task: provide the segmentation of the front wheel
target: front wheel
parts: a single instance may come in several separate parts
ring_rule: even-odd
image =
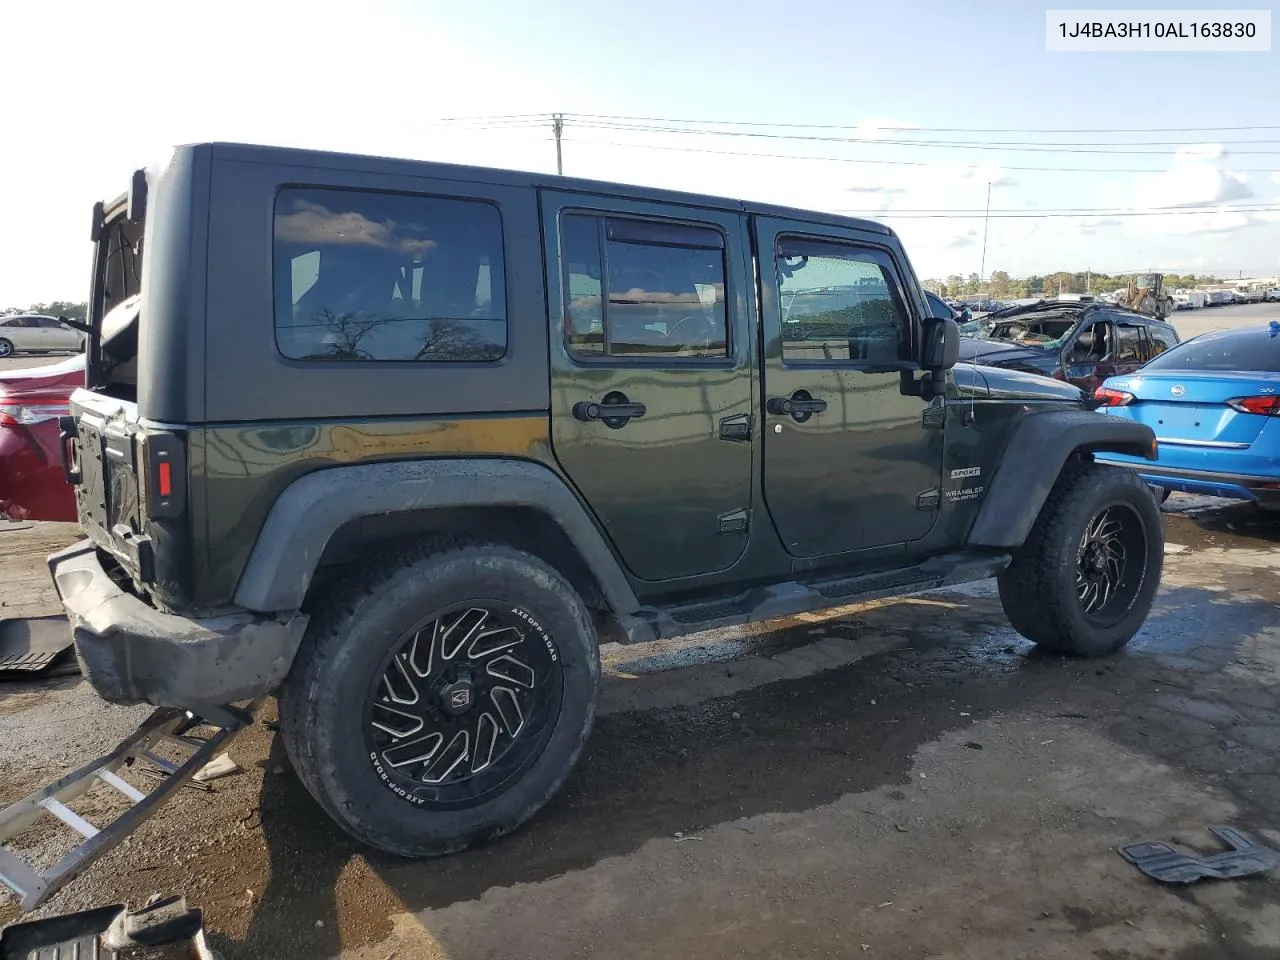
[[[557,791],[577,761],[593,723],[600,674],[596,635],[585,605],[559,573],[536,557],[500,544],[431,543],[390,554],[325,601],[315,613],[280,698],[281,729],[290,759],[307,789],[339,825],[362,842],[388,853],[417,857],[449,854],[509,833],[535,814]]]
[[[1079,656],[1100,656],[1114,652],[1126,644],[1145,622],[1158,588],[1163,566],[1164,540],[1160,511],[1150,488],[1127,469],[1088,463],[1067,466],[1061,474],[1030,533],[1008,568],[998,577],[999,595],[1011,625],[1029,640],[1048,649]]]
[[[0,338],[0,358],[6,358],[10,356],[14,353],[14,348],[12,342],[4,338]]]

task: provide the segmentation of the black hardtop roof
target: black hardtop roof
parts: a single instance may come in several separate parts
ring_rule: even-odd
[[[224,142],[187,144],[178,149],[210,151],[214,159],[251,163],[270,163],[407,176],[414,176],[559,190],[738,211],[767,216],[801,220],[875,233],[896,238],[896,234],[887,226],[873,221],[810,210],[752,202],[739,199],[647,187],[632,184],[567,177],[551,174],[500,168],[274,146]]]

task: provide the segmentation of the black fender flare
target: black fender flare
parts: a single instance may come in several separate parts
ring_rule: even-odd
[[[608,544],[585,507],[566,483],[548,467],[531,461],[501,459],[453,458],[326,467],[291,482],[274,502],[237,586],[234,602],[242,608],[266,613],[300,608],[327,542],[345,523],[366,517],[437,508],[501,506],[533,508],[544,513],[562,529],[593,573],[607,602],[618,615],[631,614],[641,605]]]
[[[1137,422],[1088,411],[1070,410],[1028,414],[1018,424],[1010,437],[969,534],[968,541],[971,546],[1008,549],[1019,547],[1025,540],[1069,457],[1077,451],[1090,453],[1103,451],[1157,459],[1156,437],[1150,427]]]

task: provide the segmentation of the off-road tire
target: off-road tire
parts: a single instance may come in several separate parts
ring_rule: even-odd
[[[1075,656],[1093,657],[1111,654],[1125,645],[1145,622],[1161,579],[1164,551],[1162,518],[1152,490],[1135,474],[1124,468],[1091,463],[1073,463],[1065,467],[1050,493],[1032,529],[1010,565],[998,577],[999,596],[1010,623],[1022,636],[1047,649]],[[1088,524],[1110,506],[1120,506],[1139,521],[1146,540],[1141,558],[1141,583],[1135,588],[1131,605],[1111,623],[1100,624],[1086,615],[1076,589],[1076,575],[1080,548]]]
[[[597,636],[587,609],[568,581],[540,559],[506,545],[453,539],[432,541],[388,553],[366,567],[338,591],[317,605],[291,670],[280,692],[280,728],[287,754],[302,783],[326,812],[349,834],[378,850],[407,857],[441,856],[481,844],[515,830],[552,799],[578,760],[594,722],[600,671]],[[559,707],[540,753],[503,791],[473,806],[444,810],[419,808],[387,787],[374,768],[364,734],[365,698],[393,644],[418,621],[436,610],[479,597],[492,597],[528,612],[554,644],[560,666]]]

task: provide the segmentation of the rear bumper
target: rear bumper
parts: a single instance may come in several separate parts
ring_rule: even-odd
[[[1188,493],[1251,501],[1270,506],[1280,506],[1280,477],[1264,477],[1241,475],[1230,473],[1168,468],[1129,459],[1111,459],[1103,455],[1095,455],[1096,461],[1134,469],[1144,481],[1166,489]]]
[[[296,612],[273,616],[241,612],[210,619],[193,619],[158,611],[116,584],[107,573],[92,542],[88,539],[49,557],[49,564],[55,585],[71,624],[76,651],[85,675],[99,695],[110,702],[125,704],[147,702],[155,705],[191,709],[255,698],[274,690],[287,674],[305,629],[307,616]]]

